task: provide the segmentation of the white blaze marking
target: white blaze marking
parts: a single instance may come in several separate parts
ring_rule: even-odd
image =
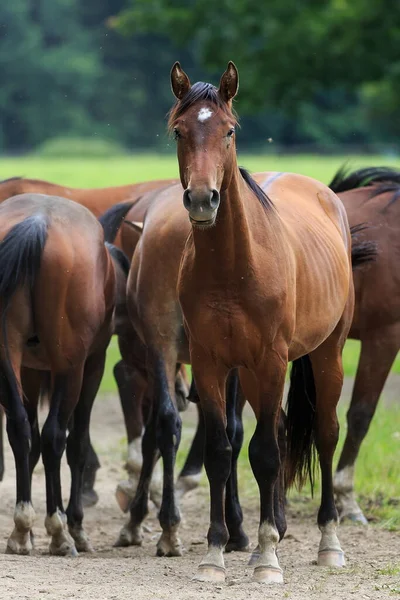
[[[209,108],[204,107],[202,108],[201,108],[198,114],[198,119],[200,122],[204,122],[205,121],[211,117],[213,113]]]

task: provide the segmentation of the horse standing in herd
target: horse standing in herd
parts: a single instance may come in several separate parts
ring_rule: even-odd
[[[34,513],[31,501],[31,483],[32,473],[41,453],[45,467],[47,504],[46,529],[51,538],[50,553],[64,555],[91,550],[90,542],[82,526],[82,477],[89,444],[89,426],[91,409],[103,375],[107,347],[113,332],[113,319],[117,298],[118,279],[122,278],[124,288],[130,263],[119,249],[104,243],[103,228],[89,210],[69,200],[37,194],[21,194],[0,204],[0,321],[1,325],[0,378],[1,402],[7,416],[7,432],[15,460],[17,486],[16,490],[15,527],[7,543],[7,552],[28,555],[32,548]],[[71,471],[71,491],[69,504],[65,512],[61,495],[60,464],[65,445],[68,426],[67,458]],[[50,398],[49,414],[40,434],[37,419],[38,398],[44,387]],[[115,229],[111,222],[119,224],[131,205],[127,204],[112,209],[111,214],[102,216],[104,229]]]
[[[171,72],[172,86],[178,102],[170,113],[169,124],[177,139],[179,168],[184,192],[183,200],[192,224],[192,231],[186,243],[181,262],[178,291],[189,339],[190,359],[206,427],[205,465],[210,484],[210,528],[208,534],[208,552],[199,566],[198,579],[210,581],[225,580],[223,552],[228,540],[224,508],[224,491],[231,467],[231,447],[226,432],[226,382],[231,369],[238,368],[242,389],[257,418],[256,430],[249,447],[250,462],[260,490],[259,556],[254,571],[254,579],[261,582],[283,581],[275,549],[286,530],[285,518],[274,499],[281,469],[285,469],[286,484],[290,485],[297,479],[301,484],[308,474],[312,477],[312,449],[317,446],[322,477],[322,492],[318,523],[321,533],[318,564],[342,567],[345,559],[336,532],[338,517],[333,496],[332,461],[338,437],[336,410],[343,382],[341,353],[351,325],[354,306],[354,293],[351,268],[351,235],[343,205],[331,190],[315,180],[292,174],[266,175],[262,190],[254,180],[244,178],[237,165],[234,137],[237,121],[232,111],[232,101],[238,90],[238,73],[230,62],[218,88],[200,83],[192,86],[177,62]],[[278,432],[285,376],[289,360],[293,362],[287,414],[287,459],[281,461],[278,443]]]

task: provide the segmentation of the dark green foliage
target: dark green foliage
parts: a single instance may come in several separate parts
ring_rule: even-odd
[[[397,142],[400,131],[398,101],[400,90],[400,64],[398,51],[400,39],[400,4],[387,0],[372,2],[368,0],[271,0],[264,2],[256,0],[97,0],[17,0],[0,2],[0,151],[19,151],[34,148],[47,139],[63,136],[103,138],[118,141],[122,146],[168,149],[164,118],[173,101],[169,86],[169,69],[177,58],[193,80],[206,80],[216,84],[228,60],[234,60],[240,71],[239,111],[242,118],[241,145],[256,149],[268,149],[268,138],[274,138],[274,148],[311,144],[331,150],[345,144],[367,150],[380,144],[389,147]]]

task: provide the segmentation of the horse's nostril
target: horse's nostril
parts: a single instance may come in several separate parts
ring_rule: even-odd
[[[190,209],[192,200],[191,201],[190,191],[191,190],[187,189],[184,191],[183,198],[183,202],[186,209],[188,210]]]
[[[219,205],[220,197],[219,193],[215,188],[212,192],[210,201],[210,205],[212,209],[216,209]]]

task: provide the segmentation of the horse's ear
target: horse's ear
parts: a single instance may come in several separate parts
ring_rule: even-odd
[[[188,76],[182,69],[178,60],[173,66],[171,70],[171,84],[172,90],[176,98],[180,100],[187,94],[191,87],[190,81]]]
[[[231,60],[228,65],[226,70],[222,76],[220,81],[219,92],[220,95],[225,102],[230,102],[236,95],[238,91],[239,85],[239,78],[238,71],[234,63]]]

